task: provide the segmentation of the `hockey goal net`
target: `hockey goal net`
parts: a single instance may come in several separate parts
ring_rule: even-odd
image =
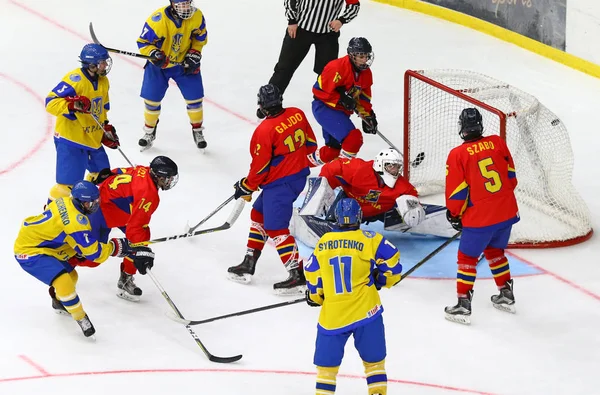
[[[411,71],[405,72],[404,145],[404,174],[423,196],[444,193],[446,158],[451,149],[463,143],[458,134],[458,118],[463,108],[476,107],[483,115],[484,135],[497,134],[506,140],[515,162],[518,185],[516,191],[521,220],[513,228],[509,247],[555,247],[575,244],[587,240],[592,234],[590,216],[585,203],[572,186],[573,155],[567,131],[560,119],[545,107],[534,97],[501,81],[471,71],[451,70]],[[416,157],[421,152],[425,152],[425,159],[417,165]]]

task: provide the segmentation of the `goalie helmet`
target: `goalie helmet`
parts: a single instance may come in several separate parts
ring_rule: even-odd
[[[344,198],[339,201],[336,206],[335,211],[335,217],[338,225],[345,228],[352,227],[358,228],[362,220],[362,210],[359,203],[355,199],[349,198]]]
[[[459,123],[460,129],[459,134],[461,138],[465,141],[471,141],[479,138],[482,136],[483,130],[482,117],[479,111],[475,108],[466,108],[462,110],[459,119]]]
[[[365,70],[369,68],[372,64],[374,59],[374,54],[371,45],[366,38],[362,37],[355,37],[350,40],[348,45],[347,52],[351,61],[356,69],[361,70]]]
[[[165,156],[156,156],[150,164],[150,173],[157,186],[158,187],[163,190],[168,190],[173,188],[177,184],[179,177],[178,172],[178,168],[174,161]]]
[[[403,157],[398,151],[392,148],[381,150],[375,158],[373,164],[373,168],[377,174],[381,176],[384,182],[388,187],[393,188],[403,168]]]
[[[267,116],[271,115],[275,115],[282,111],[282,104],[283,98],[280,89],[276,85],[272,84],[261,86],[257,95],[257,104],[259,105],[261,112]]]
[[[94,213],[98,210],[100,202],[100,194],[96,185],[88,181],[83,180],[74,184],[71,191],[72,200],[75,207],[81,213],[86,215]]]
[[[190,19],[196,11],[196,8],[193,3],[193,0],[171,0],[171,5],[174,11],[179,18],[184,19]]]
[[[82,67],[89,70],[98,75],[103,76],[107,75],[109,73],[112,66],[112,60],[107,50],[100,45],[90,43],[83,47],[79,57]]]

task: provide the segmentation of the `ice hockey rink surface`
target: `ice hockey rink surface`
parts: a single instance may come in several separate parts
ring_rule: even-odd
[[[312,360],[318,310],[301,304],[193,327],[210,352],[220,356],[244,354],[242,361],[224,366],[209,362],[183,326],[164,317],[169,307],[150,279],[138,274],[135,279],[144,292],[140,303],[131,303],[115,297],[120,261],[114,257],[96,269],[80,268],[79,296],[97,330],[95,343],[84,337],[73,320],[53,314],[46,286],[24,272],[14,259],[12,247],[22,219],[40,212],[54,180],[53,118],[44,111],[44,98],[67,72],[77,67],[80,48],[89,41],[88,24],[93,21],[98,37],[106,46],[136,51],[135,41],[146,18],[166,0],[126,1],[0,0],[0,73],[2,141],[0,151],[2,230],[0,274],[3,302],[0,324],[0,394],[176,394],[297,395],[314,393],[314,368]],[[578,246],[548,250],[511,250],[509,259],[515,275],[516,316],[496,311],[488,300],[496,288],[483,268],[476,283],[471,327],[444,321],[443,307],[455,303],[455,244],[393,289],[382,291],[387,338],[388,394],[596,394],[600,392],[600,287],[599,240],[597,236]],[[143,121],[143,103],[139,97],[143,61],[113,54],[110,119],[118,131],[124,152],[137,164],[147,164],[155,155],[168,155],[178,163],[181,176],[176,189],[161,193],[161,203],[151,222],[153,238],[183,233],[186,222],[197,223],[233,193],[232,184],[246,175],[250,160],[248,142],[256,124],[255,113],[257,88],[269,80],[286,26],[282,1],[195,0],[207,19],[209,43],[203,52],[202,69],[206,95],[204,110],[208,148],[203,155],[194,146],[182,97],[174,85],[165,97],[155,148],[140,154],[137,145]],[[446,21],[364,0],[358,18],[341,30],[341,55],[351,36],[366,36],[375,50],[373,100],[382,132],[398,145],[402,144],[403,73],[407,69],[466,69],[493,76],[535,96],[567,125],[575,157],[573,183],[588,205],[595,229],[600,227],[600,185],[596,160],[600,147],[598,124],[600,81],[515,46]],[[246,207],[239,220],[227,231],[155,245],[155,274],[186,318],[197,320],[287,300],[272,293],[272,284],[287,277],[273,246],[266,247],[252,285],[246,286],[226,280],[226,268],[240,262],[245,252],[250,208]],[[337,394],[352,395],[367,394],[361,360],[350,341],[340,371]],[[283,102],[311,112],[312,51],[293,79]],[[403,236],[398,241],[405,272],[442,241]],[[369,159],[386,146],[377,136],[367,136],[360,156]],[[206,224],[218,227],[226,218],[232,206],[228,206]],[[127,165],[118,152],[109,152],[112,167]],[[320,132],[311,116],[320,143]]]

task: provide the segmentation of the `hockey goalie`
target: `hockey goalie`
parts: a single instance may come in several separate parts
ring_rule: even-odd
[[[318,177],[309,178],[306,196],[301,208],[295,209],[291,223],[292,233],[295,237],[309,247],[314,247],[321,236],[332,230],[335,223],[330,208],[335,207],[335,201],[345,197],[351,197],[358,201],[363,212],[363,224],[378,221],[383,222],[384,230],[406,232],[447,237],[451,237],[456,233],[446,219],[446,208],[442,206],[422,204],[419,200],[417,190],[402,175],[403,157],[397,150],[390,148],[381,151],[374,160],[368,161],[358,158],[340,158],[323,166]],[[336,196],[336,189],[340,190]]]

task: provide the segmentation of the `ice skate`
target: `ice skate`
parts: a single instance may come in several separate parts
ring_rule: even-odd
[[[95,340],[94,333],[95,335],[95,329],[89,318],[87,314],[80,320],[76,320],[77,323],[80,327],[85,337],[91,338]]]
[[[192,124],[192,130],[193,138],[198,149],[204,149],[207,147],[207,143],[203,135],[203,131],[205,129],[203,128],[201,123],[199,124]]]
[[[299,267],[294,269],[289,270],[288,274],[289,274],[288,278],[285,280],[274,284],[273,287],[276,294],[281,296],[290,295],[304,294],[306,290],[306,279],[302,268]]]
[[[138,143],[140,147],[140,152],[142,152],[152,147],[153,143],[156,138],[156,131],[158,123],[157,121],[157,125],[153,127],[146,125],[144,125],[143,129],[145,133],[143,137],[139,139]]]
[[[253,250],[251,254],[246,254],[244,258],[243,262],[236,266],[228,267],[228,279],[237,282],[244,284],[249,284],[255,271],[256,263],[261,254],[261,250]]]
[[[134,282],[134,276],[124,272],[121,272],[121,274],[117,284],[118,289],[117,296],[123,299],[134,302],[139,302],[142,291]]]
[[[491,300],[495,308],[499,310],[511,313],[516,313],[514,293],[513,292],[513,280],[511,279],[506,282],[504,287],[499,290],[499,294],[491,296]]]
[[[466,325],[470,325],[471,303],[473,295],[473,291],[469,290],[466,297],[462,297],[458,298],[458,303],[454,306],[449,306],[445,307],[445,318],[450,321]]]

